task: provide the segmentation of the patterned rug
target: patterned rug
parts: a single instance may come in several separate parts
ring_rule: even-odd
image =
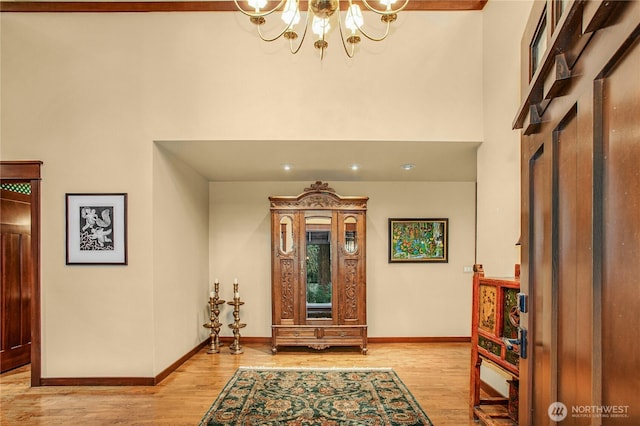
[[[254,368],[240,367],[232,377],[201,421],[199,426],[234,425],[291,425],[355,426],[366,425],[432,425],[431,421],[393,370],[389,369],[318,369]]]

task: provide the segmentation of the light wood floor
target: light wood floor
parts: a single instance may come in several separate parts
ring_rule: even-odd
[[[244,354],[230,355],[228,345],[222,346],[220,354],[208,355],[204,348],[157,386],[141,387],[30,387],[30,369],[23,367],[0,375],[1,425],[141,425],[197,425],[238,366],[333,367],[392,367],[436,426],[463,426],[475,424],[469,418],[469,393],[470,343],[396,343],[392,344],[369,344],[369,355],[364,356],[355,348],[332,348],[320,352],[304,348],[282,348],[276,356],[271,355],[269,346],[264,344],[243,344]]]

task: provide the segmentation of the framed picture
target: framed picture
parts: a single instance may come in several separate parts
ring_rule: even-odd
[[[412,262],[439,262],[444,263],[448,262],[448,219],[403,219],[391,218],[389,221],[389,263],[399,262],[403,262],[407,263]]]
[[[89,194],[67,193],[66,198],[66,264],[102,264],[127,265],[127,193],[103,193]]]

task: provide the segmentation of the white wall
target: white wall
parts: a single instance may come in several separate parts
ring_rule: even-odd
[[[484,130],[483,143],[478,150],[477,170],[478,192],[478,225],[477,262],[483,264],[486,276],[509,277],[514,276],[514,265],[519,262],[518,250],[515,245],[520,235],[520,131],[511,129],[513,120],[520,104],[520,41],[533,1],[525,0],[493,0],[486,3],[482,16],[483,22],[483,114]]]
[[[475,239],[474,182],[417,183],[412,182],[328,182],[341,195],[362,195],[370,197],[367,214],[367,301],[369,337],[397,337],[470,336],[471,274],[463,272],[463,266],[471,266],[473,262]],[[231,300],[233,278],[238,278],[242,301],[246,303],[241,309],[241,321],[248,324],[242,333],[247,336],[271,337],[270,246],[270,214],[268,196],[273,195],[298,195],[312,182],[211,182],[210,187],[210,259],[212,279],[219,278],[221,282],[221,298]],[[388,218],[449,218],[449,262],[434,264],[388,264]],[[233,322],[231,307],[224,307],[222,314],[224,324]],[[231,335],[228,328],[222,330],[221,335]]]
[[[481,141],[485,132],[483,120],[483,72],[475,72],[483,61],[483,12],[413,12],[400,15],[393,35],[383,43],[362,43],[362,54],[350,61],[344,58],[338,40],[330,40],[330,51],[321,63],[310,46],[297,57],[286,54],[286,46],[259,42],[244,16],[233,13],[0,14],[0,123],[2,160],[38,159],[43,161],[42,216],[42,377],[148,377],[159,373],[200,336],[201,331],[192,330],[203,311],[194,293],[202,293],[206,303],[201,260],[195,261],[181,247],[166,252],[166,237],[155,234],[169,223],[195,214],[198,224],[188,230],[188,242],[201,246],[198,230],[203,227],[200,180],[155,150],[153,140],[366,140]],[[461,274],[463,264],[470,263],[466,253],[456,254],[448,265],[388,265],[382,260],[387,216],[458,215],[454,198],[447,198],[451,211],[437,212],[441,187],[425,184],[404,195],[418,197],[410,204],[382,205],[375,199],[394,201],[395,191],[386,184],[340,183],[339,192],[372,195],[369,234],[370,272],[369,313],[373,336],[469,334],[464,322],[428,324],[429,316],[443,313],[440,301],[464,298],[463,289],[470,277]],[[125,192],[129,194],[129,265],[120,267],[73,267],[64,265],[64,194],[68,192]],[[267,267],[218,261],[216,245],[228,232],[212,233],[211,278],[218,274],[228,282],[237,274],[243,288],[251,283],[269,284]],[[179,199],[179,191],[158,188],[176,175],[180,184],[195,183],[188,209],[170,212],[157,212]],[[247,311],[248,335],[264,335],[265,310]],[[465,217],[452,224],[452,248],[466,250],[467,241],[455,233],[470,230]],[[406,322],[412,309],[425,314],[425,321],[409,331],[396,327],[396,320]],[[502,185],[497,176],[491,177],[484,194],[500,193],[502,198],[518,197]],[[481,246],[486,265],[504,255],[503,244],[493,248],[486,242]],[[391,312],[390,298],[418,294],[403,311]],[[297,186],[270,187],[261,194],[299,192]],[[249,223],[263,230],[262,212],[250,212]],[[177,291],[174,285],[189,289],[178,304],[168,301]],[[193,261],[198,266],[179,284],[174,281]],[[264,243],[263,231],[255,231],[247,243]],[[483,221],[488,230],[502,229],[502,221]],[[218,214],[215,197],[223,194],[212,190],[211,215]],[[468,195],[468,184],[449,184]],[[490,91],[484,85],[486,96],[498,96],[499,85]],[[513,111],[495,111],[510,122]],[[265,298],[265,289],[258,287],[255,297]],[[494,203],[480,207],[483,212],[494,208]],[[163,319],[166,309],[176,310]],[[502,50],[507,57],[517,51]]]
[[[511,125],[520,103],[520,42],[533,2],[532,0],[492,0],[486,4],[483,13],[483,101],[484,141],[478,151],[477,175],[478,187],[478,220],[477,262],[483,264],[486,276],[510,277],[514,276],[514,265],[519,262],[519,247],[514,247],[520,235],[520,131],[511,130]],[[486,363],[481,368],[481,379],[504,395],[508,395],[508,387],[504,374]]]
[[[209,285],[208,226],[209,205],[208,182],[187,165],[179,161],[159,147],[155,147],[153,159],[153,241],[149,246],[154,248],[153,266],[154,282],[153,296],[154,342],[155,355],[153,371],[157,374],[207,338],[209,333],[202,325],[210,320],[205,295]]]

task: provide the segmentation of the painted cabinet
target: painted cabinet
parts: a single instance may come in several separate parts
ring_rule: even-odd
[[[521,353],[520,309],[519,302],[520,283],[519,278],[519,268],[516,267],[516,278],[493,278],[485,277],[482,265],[475,265],[473,280],[471,380],[470,391],[470,410],[473,417],[488,425],[495,424],[517,424],[518,409],[519,365]],[[508,377],[509,393],[506,397],[481,398],[481,388],[480,370],[483,362],[491,363]]]

